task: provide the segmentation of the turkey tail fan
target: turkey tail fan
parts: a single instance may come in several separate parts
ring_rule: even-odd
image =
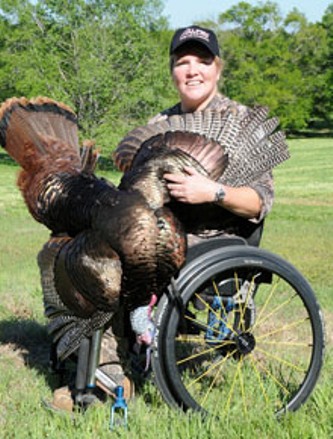
[[[226,166],[227,158],[221,145],[217,140],[221,133],[225,119],[224,113],[207,111],[171,116],[165,121],[152,125],[146,125],[130,132],[118,146],[115,151],[113,156],[116,165],[121,171],[126,172],[131,168],[140,149],[141,158],[142,160],[141,148],[146,148],[145,159],[149,158],[149,149],[160,148],[162,144],[174,150],[178,149],[184,152],[201,164],[201,165],[214,180],[220,177]],[[136,165],[139,162],[135,160]]]
[[[242,129],[236,139],[232,148],[227,148],[229,160],[228,166],[221,179],[226,185],[237,186],[247,185],[264,173],[271,170],[276,166],[286,160],[290,157],[286,140],[285,134],[281,131],[274,132],[278,126],[279,120],[275,117],[267,119],[268,111],[267,107],[255,107],[242,119],[240,124]]]
[[[265,121],[267,120],[269,112],[269,108],[265,106],[259,106],[257,105],[248,111],[245,117],[242,119],[241,124],[243,132],[250,133],[259,126]]]
[[[40,271],[43,295],[45,315],[49,320],[48,327],[48,331],[57,347],[57,356],[61,360],[66,358],[77,349],[83,338],[91,336],[95,330],[105,326],[112,319],[113,312],[96,311],[88,318],[81,318],[68,308],[62,300],[56,288],[55,271],[55,267],[59,252],[68,242],[71,238],[63,236],[61,237],[52,237],[44,246],[38,255],[38,263]]]
[[[117,147],[113,154],[113,159],[115,164],[120,171],[124,172],[128,171],[131,167],[133,159],[143,143],[148,140],[157,135],[165,131],[161,130],[161,126],[165,125],[165,128],[169,127],[166,121],[165,124],[161,123],[157,124],[150,124],[136,128],[128,133],[124,139],[120,143]]]
[[[20,163],[23,168],[18,179],[18,185],[22,192],[24,193],[38,174],[42,173],[46,176],[60,172],[65,172],[76,175],[81,172],[81,159],[78,152],[68,148],[68,144],[65,143],[58,139],[45,136],[39,136],[39,145],[43,147],[47,153],[45,154],[40,154],[34,144],[28,143],[25,144],[25,149]]]
[[[176,131],[177,132],[167,132],[164,136],[165,143],[170,149],[174,150],[178,149],[184,152],[197,161],[201,168],[203,168],[212,179],[216,180],[223,174],[228,162],[228,158],[220,144],[213,140],[207,138],[206,136],[193,133]]]
[[[133,130],[119,143],[113,155],[113,158],[116,165],[122,172],[128,171],[131,167],[134,158],[142,144],[158,134],[164,134],[168,132],[176,132],[193,133],[201,135],[211,140],[217,141],[226,117],[225,113],[230,113],[230,109],[222,112],[217,112],[207,111],[191,113],[186,113],[182,115],[174,115],[163,121],[143,126]],[[191,138],[194,140],[195,136]]]
[[[116,149],[114,155],[116,164],[123,172],[130,169],[136,156],[142,145],[156,135],[170,133],[164,137],[173,148],[177,147],[185,152],[202,164],[204,168],[208,169],[212,178],[220,177],[223,171],[222,181],[226,184],[239,186],[247,184],[254,180],[262,173],[269,170],[289,158],[288,148],[283,134],[272,134],[278,125],[278,118],[268,119],[268,108],[260,106],[249,109],[245,116],[240,113],[234,105],[222,111],[214,110],[208,110],[180,115],[174,115],[162,122],[142,127],[129,133]],[[178,132],[190,133],[206,137],[208,143],[203,142],[193,135],[191,139],[193,145],[183,142]],[[151,148],[161,145],[158,141],[149,144]],[[207,155],[207,145],[211,150]],[[221,150],[220,154],[217,153],[219,146]],[[214,166],[214,159],[216,163],[216,170]]]
[[[11,98],[4,102],[0,108],[0,144],[7,150],[8,154],[24,168],[25,166],[26,155],[31,155],[31,148],[35,148],[35,156],[48,154],[47,148],[48,144],[44,141],[49,138],[56,139],[66,145],[71,154],[75,154],[79,157],[78,137],[77,130],[78,130],[76,117],[73,111],[66,105],[45,97],[40,97],[29,100],[24,97],[20,98]]]

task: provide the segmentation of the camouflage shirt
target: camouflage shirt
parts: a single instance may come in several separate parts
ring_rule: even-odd
[[[274,189],[272,172],[265,172],[259,178],[248,185],[258,193],[262,201],[262,206],[260,214],[257,218],[246,219],[234,214],[220,206],[216,206],[215,204],[211,207],[212,211],[212,219],[208,224],[204,225],[197,231],[197,235],[203,237],[209,237],[221,235],[236,235],[248,238],[263,220],[272,208],[274,197]],[[222,111],[229,108],[236,108],[239,114],[245,116],[249,110],[249,108],[220,94],[216,94],[206,108],[207,109],[218,110]],[[161,112],[148,121],[151,123],[156,123],[162,121],[170,116],[183,113],[181,109],[181,103],[177,104]]]

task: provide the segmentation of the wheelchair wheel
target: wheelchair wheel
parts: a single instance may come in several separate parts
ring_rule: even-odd
[[[323,323],[320,310],[310,285],[292,265],[279,257],[261,249],[242,246],[235,246],[221,250],[214,250],[191,262],[177,279],[178,299],[164,296],[157,317],[157,331],[153,367],[158,376],[157,383],[167,402],[181,407],[185,410],[192,409],[222,415],[234,410],[247,411],[252,405],[258,410],[268,410],[279,415],[288,410],[295,410],[307,400],[315,385],[321,369],[324,349]]]

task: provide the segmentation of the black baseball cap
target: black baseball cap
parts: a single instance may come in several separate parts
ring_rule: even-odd
[[[170,56],[178,49],[185,44],[191,42],[195,42],[199,43],[203,45],[215,56],[220,56],[220,52],[218,43],[217,38],[215,34],[212,30],[193,25],[188,27],[178,29],[175,33],[172,39],[170,46]]]

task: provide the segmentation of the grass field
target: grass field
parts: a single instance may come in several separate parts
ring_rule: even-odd
[[[275,171],[276,185],[276,201],[273,211],[267,219],[262,246],[284,257],[296,266],[312,284],[325,315],[327,338],[326,357],[321,377],[312,396],[300,410],[277,421],[274,417],[258,411],[255,406],[245,414],[241,412],[232,412],[228,418],[218,420],[211,418],[204,420],[197,414],[183,414],[168,408],[153,385],[149,381],[134,401],[129,403],[129,430],[118,430],[112,433],[108,429],[110,403],[89,408],[86,413],[72,416],[57,414],[47,411],[42,404],[43,398],[50,398],[57,383],[56,378],[48,371],[48,356],[49,342],[46,332],[40,283],[36,260],[37,253],[48,237],[48,231],[30,217],[15,184],[18,167],[8,160],[4,153],[0,154],[0,374],[0,438],[9,439],[70,438],[102,438],[115,437],[147,439],[154,438],[246,438],[333,438],[333,392],[332,388],[333,370],[333,274],[333,139],[302,139],[289,141],[292,158]],[[111,179],[118,179],[117,175],[105,174]]]

